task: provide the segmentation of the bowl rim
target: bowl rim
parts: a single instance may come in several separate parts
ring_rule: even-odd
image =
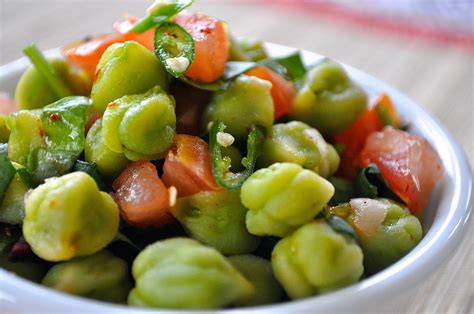
[[[450,175],[452,195],[449,211],[442,217],[435,217],[433,224],[419,244],[406,256],[386,269],[372,276],[354,284],[328,293],[300,300],[255,307],[219,310],[213,313],[232,313],[241,312],[250,313],[277,312],[292,312],[310,310],[327,311],[335,308],[343,298],[345,304],[351,304],[354,310],[368,300],[383,300],[383,295],[400,292],[401,288],[413,287],[420,282],[420,278],[425,278],[450,257],[456,249],[459,242],[467,229],[473,203],[473,185],[472,172],[466,157],[459,144],[446,128],[438,119],[397,90],[386,83],[360,70],[342,63],[351,78],[366,89],[386,92],[394,101],[396,107],[417,117],[417,122],[424,124],[424,130],[432,136],[426,139],[436,141],[435,148],[442,159],[445,170],[445,176]],[[67,294],[47,288],[19,277],[0,268],[0,301],[6,301],[12,304],[21,304],[20,297],[25,299],[25,294],[38,300],[42,300],[51,307],[62,305],[69,308],[90,311],[132,313],[145,313],[184,312],[179,310],[138,308],[101,302]],[[295,51],[301,51],[305,64],[311,64],[325,57],[308,51],[265,42],[266,49],[274,56],[285,55]],[[4,77],[7,82],[8,77],[17,72],[25,69],[28,64],[27,58],[22,58],[0,67],[0,82]],[[47,55],[59,55],[59,49],[53,49],[46,52]],[[438,149],[443,148],[443,153]]]

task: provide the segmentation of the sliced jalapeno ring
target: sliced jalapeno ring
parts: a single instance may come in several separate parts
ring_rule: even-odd
[[[194,60],[194,41],[191,35],[182,27],[175,23],[169,22],[165,22],[158,27],[155,33],[155,54],[162,62],[168,72],[173,76],[177,78],[181,77]]]
[[[253,125],[249,133],[247,143],[247,156],[243,159],[242,163],[245,168],[243,171],[235,173],[230,171],[231,159],[228,157],[222,157],[222,147],[217,140],[217,134],[224,131],[226,127],[224,123],[216,120],[212,125],[210,133],[210,146],[212,167],[212,171],[217,183],[221,186],[228,189],[238,189],[244,182],[254,171],[255,166],[259,151],[264,138],[264,131],[261,127]]]

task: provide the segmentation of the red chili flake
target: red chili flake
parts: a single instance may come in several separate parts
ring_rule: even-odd
[[[45,135],[45,130],[42,128],[40,128],[39,131],[39,135],[42,137],[46,136]]]
[[[52,113],[49,117],[51,121],[56,122],[54,121],[58,121],[60,117],[58,113]]]
[[[119,104],[115,102],[111,102],[106,106],[111,109],[117,107],[118,105]]]
[[[57,204],[57,200],[55,199],[54,199],[50,201],[49,207],[51,208],[55,208]]]

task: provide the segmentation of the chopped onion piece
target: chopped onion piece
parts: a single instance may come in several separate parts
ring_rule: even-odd
[[[359,198],[350,200],[350,205],[354,213],[353,223],[356,228],[367,237],[376,233],[379,227],[385,219],[388,211],[388,205],[381,202],[377,200],[366,198]]]

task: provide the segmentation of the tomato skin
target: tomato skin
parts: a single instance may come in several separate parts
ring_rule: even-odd
[[[94,80],[96,76],[96,67],[99,62],[102,55],[109,46],[115,43],[122,43],[128,41],[137,41],[152,51],[154,47],[153,39],[154,35],[154,29],[149,30],[142,34],[130,33],[127,32],[136,21],[136,19],[132,17],[127,17],[126,21],[114,23],[114,27],[117,31],[117,33],[107,34],[83,41],[74,42],[62,48],[63,53],[68,62],[77,66],[87,72],[90,79]]]
[[[215,81],[223,75],[225,68],[225,64],[229,57],[229,50],[230,42],[227,34],[226,27],[224,22],[216,18],[199,14],[190,15],[186,13],[182,13],[174,18],[174,22],[180,24],[193,38],[195,45],[195,56],[194,60],[185,73],[185,76],[193,80],[208,83]]]
[[[383,131],[373,133],[368,137],[360,156],[360,166],[365,167],[370,163],[375,163],[379,169],[382,175],[387,181],[391,190],[406,203],[407,206],[416,216],[421,217],[424,209],[427,205],[431,191],[441,177],[443,172],[441,162],[436,152],[426,140],[418,136],[390,127],[386,127]]]
[[[158,227],[173,221],[174,219],[170,213],[170,199],[168,190],[158,176],[156,168],[150,161],[137,161],[130,163],[127,167],[115,181],[113,185],[115,193],[114,198],[119,206],[122,218],[126,220],[129,224],[139,227],[155,226]]]
[[[181,134],[175,135],[175,140],[167,154],[163,168],[163,173],[162,180],[167,187],[175,186],[178,192],[178,197],[185,197],[203,191],[218,191],[221,189],[217,184],[213,176],[211,168],[211,160],[207,142],[195,136]]]
[[[389,118],[397,128],[400,124],[400,120],[396,111],[389,97],[385,94],[380,94],[371,101],[370,109],[359,116],[351,126],[341,132],[337,133],[333,136],[334,141],[344,145],[344,149],[340,156],[341,160],[339,168],[337,173],[338,175],[351,180],[355,178],[359,165],[359,156],[365,144],[367,137],[374,132],[382,131],[384,127],[384,123],[381,117],[381,112],[389,113]]]
[[[284,115],[288,114],[290,112],[292,105],[296,92],[292,82],[285,80],[282,76],[268,68],[264,66],[259,66],[250,70],[245,74],[257,77],[261,79],[266,80],[272,83],[271,95],[273,99],[274,105],[274,118],[277,119]]]

